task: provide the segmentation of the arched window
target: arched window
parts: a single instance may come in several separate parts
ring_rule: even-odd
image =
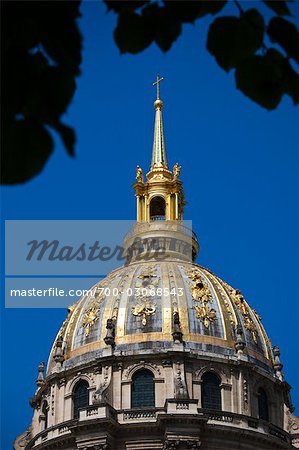
[[[150,203],[150,220],[165,220],[165,215],[166,205],[165,200],[163,197],[159,196],[154,196],[156,197],[153,197]]]
[[[46,400],[43,402],[42,409],[42,414],[44,422],[44,429],[47,429],[48,427],[48,404]]]
[[[141,369],[134,374],[132,378],[131,401],[131,408],[146,408],[155,407],[155,392],[153,374],[151,371],[145,369]]]
[[[73,391],[73,417],[76,419],[80,418],[79,417],[79,409],[88,406],[89,402],[89,389],[88,391],[89,386],[88,382],[84,380],[80,380],[75,386],[75,387]]]
[[[263,388],[259,388],[258,393],[258,414],[259,418],[264,420],[269,421],[268,399],[267,396],[267,395]]]
[[[201,393],[202,399],[202,408],[217,410],[221,410],[221,395],[220,380],[215,374],[210,372],[206,372],[202,377]]]

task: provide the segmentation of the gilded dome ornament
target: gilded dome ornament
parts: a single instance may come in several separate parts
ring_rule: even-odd
[[[150,301],[146,298],[142,300],[140,299],[137,304],[133,306],[131,311],[133,315],[138,317],[142,317],[142,325],[145,327],[147,323],[147,317],[152,316],[156,311],[156,304]]]
[[[204,302],[210,302],[212,298],[212,295],[207,283],[205,282],[200,274],[197,270],[193,269],[188,275],[190,279],[194,282],[191,287],[192,296],[194,300],[198,300]]]
[[[209,308],[204,302],[202,306],[196,305],[192,308],[194,308],[196,312],[196,317],[202,321],[205,327],[205,328],[209,328],[210,323],[216,321],[217,318],[215,309],[211,308]]]
[[[250,332],[253,340],[257,345],[257,328],[254,322],[251,317],[250,312],[250,310],[240,290],[235,290],[232,288],[230,288],[232,297],[241,313],[243,315],[245,328]]]
[[[148,266],[138,275],[135,286],[135,297],[137,300],[141,299],[141,300],[145,297],[153,297],[156,291],[156,287],[158,286],[159,282],[159,278],[157,277],[157,273],[156,266]]]
[[[156,289],[159,283],[159,279],[157,276],[157,270],[156,265],[147,265],[141,272],[138,276],[136,281],[135,288],[135,298],[137,302],[131,309],[132,314],[137,317],[142,317],[142,325],[145,327],[147,323],[147,317],[152,316],[156,311],[156,305],[150,298],[155,296]]]
[[[203,279],[198,270],[194,268],[188,272],[188,276],[193,282],[191,286],[191,292],[193,301],[201,303],[199,305],[197,304],[192,307],[196,312],[196,317],[203,322],[205,328],[209,328],[210,323],[217,320],[217,315],[216,310],[206,305],[212,302],[212,295],[207,283]]]
[[[85,336],[88,337],[90,333],[90,331],[94,324],[99,320],[100,306],[98,301],[94,301],[85,313],[83,317],[81,325],[84,329]]]
[[[138,278],[143,279],[143,280],[149,278],[153,278],[157,277],[157,269],[156,265],[149,265],[145,267],[138,276]]]

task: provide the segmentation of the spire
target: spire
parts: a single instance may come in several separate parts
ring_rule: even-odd
[[[166,156],[165,142],[164,137],[163,122],[162,113],[163,103],[160,97],[160,82],[165,78],[157,76],[156,82],[153,83],[157,90],[157,96],[154,105],[156,111],[155,115],[154,138],[152,155],[151,170],[157,167],[161,167],[168,168]]]

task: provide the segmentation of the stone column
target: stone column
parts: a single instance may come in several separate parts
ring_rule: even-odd
[[[226,411],[232,411],[232,385],[227,383],[223,383],[220,385],[221,389],[221,393],[222,409]]]
[[[178,193],[175,193],[175,219],[178,220],[179,216],[178,218],[179,213],[178,208]]]
[[[64,406],[65,388],[66,382],[65,378],[63,378],[59,380],[57,395],[56,394],[55,408],[57,411],[57,422],[62,422],[65,420],[64,415]]]
[[[141,220],[141,210],[140,206],[141,202],[140,201],[140,197],[138,194],[136,197],[137,202],[136,200],[137,212],[137,222],[140,222]]]
[[[149,208],[148,199],[148,195],[145,195],[144,198],[144,219],[145,221],[149,220]]]
[[[121,393],[121,403],[122,409],[130,409],[131,407],[131,386],[132,382],[130,381],[124,381],[122,382]]]
[[[173,372],[172,369],[172,362],[169,360],[165,360],[161,362],[164,368],[165,380],[166,380],[165,387],[165,393],[166,399],[171,398],[173,398],[174,394]]]
[[[122,405],[122,391],[121,386],[122,386],[121,382],[122,368],[122,363],[119,363],[115,365],[115,369],[113,373],[113,406],[116,410],[121,409]]]

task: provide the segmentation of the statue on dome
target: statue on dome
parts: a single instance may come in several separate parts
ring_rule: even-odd
[[[173,168],[174,180],[177,180],[180,174],[181,170],[181,165],[180,167],[178,163],[176,163]]]
[[[143,172],[140,166],[138,165],[137,164],[136,173],[136,178],[137,182],[139,182],[143,183],[143,178],[144,180],[143,173]]]

